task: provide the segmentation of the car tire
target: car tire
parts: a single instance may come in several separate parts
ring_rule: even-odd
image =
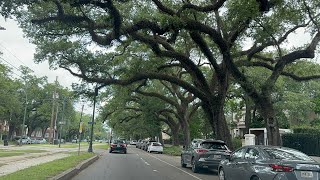
[[[192,170],[194,173],[198,173],[199,172],[200,168],[197,164],[194,158],[192,158]]]
[[[221,168],[220,167],[219,172],[218,176],[219,174],[219,180],[226,180],[225,175],[223,168]]]
[[[185,164],[183,159],[181,155],[181,167],[186,168],[187,166],[187,164]]]
[[[127,154],[127,151],[124,151],[124,154]]]
[[[249,180],[261,180],[258,176],[255,176],[251,177],[251,179]]]
[[[109,150],[109,153],[112,153],[112,150]]]

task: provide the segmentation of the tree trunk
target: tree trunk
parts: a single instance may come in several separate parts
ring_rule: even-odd
[[[213,116],[214,122],[213,121],[216,134],[216,139],[221,140],[222,140],[226,143],[229,148],[233,150],[233,145],[232,143],[230,131],[228,126],[224,115],[224,111],[220,109],[221,110],[214,110]]]
[[[249,130],[251,122],[252,116],[252,112],[251,114],[253,107],[252,109],[252,105],[251,102],[250,97],[245,94],[244,96],[245,104],[245,111],[246,109],[245,116],[245,129],[244,134],[249,134]]]
[[[9,125],[9,132],[8,136],[9,134],[9,139],[12,140],[13,140],[13,135],[15,128],[15,126],[11,125]]]
[[[261,102],[260,109],[259,107],[262,116],[265,122],[265,124],[267,131],[267,139],[268,145],[278,146],[281,145],[281,141],[279,129],[278,125],[278,121],[277,121],[272,103],[269,101],[264,100],[262,104]]]
[[[42,129],[42,138],[45,138],[46,130],[47,132],[47,127],[46,127]]]
[[[181,123],[182,128],[184,137],[184,146],[187,146],[185,147],[189,146],[190,142],[191,142],[190,133],[190,129],[188,121],[185,121]]]
[[[180,127],[178,124],[176,127],[171,129],[172,133],[172,137],[171,135],[172,141],[172,145],[174,146],[178,146],[180,144],[179,141],[179,131]]]

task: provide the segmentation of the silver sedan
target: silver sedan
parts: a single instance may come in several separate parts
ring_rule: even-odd
[[[218,171],[219,171],[219,179],[222,180],[288,180],[319,180],[320,176],[320,165],[314,160],[305,154],[299,151],[292,149],[283,147],[271,146],[246,146],[237,150],[231,155],[229,159],[223,160],[220,163]]]

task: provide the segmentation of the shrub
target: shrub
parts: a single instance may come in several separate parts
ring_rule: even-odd
[[[232,142],[234,149],[238,149],[238,148],[242,147],[242,139],[238,138],[234,138],[233,137]]]

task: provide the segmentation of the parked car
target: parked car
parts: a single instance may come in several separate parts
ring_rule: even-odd
[[[26,136],[23,136],[21,139],[21,143],[24,144],[31,144],[31,138]],[[16,143],[19,144],[20,144],[20,137],[15,137]]]
[[[139,146],[139,149],[143,149],[147,142],[147,140],[143,140],[143,142],[142,140]]]
[[[139,139],[136,144],[136,148],[139,148],[139,146],[142,140],[140,139]]]
[[[40,144],[38,140],[34,138],[31,138],[31,144]]]
[[[192,169],[193,172],[197,173],[202,168],[207,168],[211,169],[218,170],[219,164],[221,160],[226,159],[229,157],[231,152],[223,141],[219,140],[205,139],[207,140],[202,140],[197,143],[196,145],[192,145],[192,144],[188,147],[184,147],[181,154],[181,165],[182,167],[186,167],[187,165],[191,165]]]
[[[142,149],[146,151],[148,150],[148,146],[153,142],[157,142],[154,140],[149,140],[147,141],[142,145]]]
[[[147,152],[151,153],[152,152],[157,152],[162,154],[163,152],[163,147],[161,143],[157,142],[151,142],[149,146],[148,147]]]
[[[122,152],[125,154],[127,153],[127,146],[123,140],[113,140],[110,146],[109,153],[111,153],[115,151]]]
[[[131,140],[130,143],[130,145],[136,145],[137,144],[137,140]]]
[[[70,142],[75,143],[79,142],[78,141],[77,139],[74,139]]]
[[[246,146],[241,148],[237,150],[227,159],[221,161],[219,168],[219,179],[222,180],[230,179],[245,180],[268,180],[272,179],[283,180],[317,180],[320,176],[320,164],[318,163],[307,155],[297,150],[289,148],[284,147],[270,146],[265,146],[258,145],[254,146]]]
[[[41,144],[46,144],[47,142],[47,140],[43,138],[42,139],[38,139],[38,143]]]

